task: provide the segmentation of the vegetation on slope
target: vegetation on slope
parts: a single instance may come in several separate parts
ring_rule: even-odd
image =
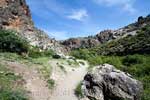
[[[49,80],[51,80],[50,77],[52,69],[52,68],[49,64],[49,60],[52,58],[50,57],[45,56],[36,58],[29,57],[25,57],[21,55],[19,55],[15,53],[10,53],[6,52],[4,53],[0,53],[0,60],[3,61],[13,62],[17,62],[21,64],[25,65],[29,67],[35,67],[36,65],[36,68],[41,75],[42,75],[44,79]]]
[[[134,77],[142,82],[144,86],[144,91],[143,95],[142,100],[150,100],[150,94],[149,96],[150,90],[150,54],[149,56],[150,50],[150,27],[148,26],[146,26],[146,27],[139,31],[137,35],[133,36],[128,36],[124,38],[114,41],[109,42],[105,44],[100,47],[89,49],[83,49],[75,50],[71,52],[71,55],[77,58],[82,59],[88,60],[90,64],[90,68],[97,65],[106,63],[114,65],[116,67],[121,70],[125,72],[127,72],[134,76]],[[78,93],[80,93],[79,91]]]
[[[23,81],[21,77],[22,76],[14,75],[16,74],[10,71],[10,70],[6,68],[6,66],[2,64],[0,64],[0,100],[28,100],[27,97],[26,93],[22,87],[23,83]]]
[[[72,55],[78,58],[85,59],[92,56],[99,55],[117,55],[119,56],[133,54],[149,54],[150,52],[150,26],[145,26],[145,27],[138,31],[137,34],[138,35],[132,35],[134,36],[129,35],[126,37],[122,38],[118,40],[111,41],[107,43],[101,45],[101,46],[89,49],[81,49],[72,51],[71,54]]]
[[[54,55],[54,51],[50,50],[43,50],[45,51],[40,50],[40,48],[32,46],[23,38],[22,38],[19,36],[18,36],[16,32],[8,30],[0,30],[0,52],[8,52],[21,54],[24,53],[28,56],[34,58],[49,56],[50,56]]]
[[[29,49],[28,56],[32,58],[46,57],[51,57],[55,54],[53,50],[46,50],[42,51],[37,47],[33,47],[33,46]]]
[[[24,52],[27,53],[28,51],[29,46],[27,41],[26,40],[22,38],[17,35],[16,34],[16,33],[12,31],[0,30],[0,51],[3,52],[15,52],[20,54]]]
[[[81,81],[77,86],[75,90],[75,95],[80,98],[83,98],[84,96],[82,92],[82,91],[81,87],[82,83]]]
[[[39,48],[31,46],[26,40],[20,37],[13,31],[4,30],[0,30],[0,58],[1,62],[16,62],[29,66],[36,66],[36,67],[40,74],[41,73],[46,80],[47,80],[48,86],[50,89],[54,86],[55,82],[53,82],[55,81],[50,79],[51,67],[48,63],[49,59],[51,59],[55,53],[51,50],[47,50],[41,51]],[[17,87],[14,87],[14,83],[21,79],[12,72],[7,69],[7,64],[4,63],[3,66],[0,62],[0,100],[28,100],[28,98],[25,94],[23,87],[23,84]],[[19,77],[21,77],[20,75]]]
[[[150,52],[150,26],[145,26],[145,27],[138,31],[137,34],[138,35],[133,36],[129,35],[126,37],[122,38],[118,40],[111,41],[105,44],[100,47],[96,48],[93,48],[92,51],[94,51],[99,55],[121,55],[136,54],[136,53],[141,54],[149,54]]]

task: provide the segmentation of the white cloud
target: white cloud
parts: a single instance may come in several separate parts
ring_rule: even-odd
[[[32,9],[33,13],[40,17],[45,16],[43,17],[48,19],[50,15],[51,16],[55,14],[59,16],[59,17],[76,20],[79,21],[84,21],[85,19],[86,17],[87,19],[88,14],[86,9],[78,8],[80,9],[74,9],[71,7],[65,5],[61,3],[56,0],[44,0],[41,2],[37,0],[27,0],[28,4],[30,4],[30,6]]]
[[[135,13],[136,11],[136,10],[133,6],[133,4],[135,0],[93,0],[95,3],[108,6],[108,7],[115,6],[122,8],[121,9],[130,13]]]
[[[134,12],[135,14],[136,10],[137,9],[133,8],[134,7],[130,4],[126,4],[126,6],[125,4],[123,8],[126,12],[127,11],[133,14]]]
[[[88,15],[87,10],[83,9],[78,9],[80,10],[72,11],[70,15],[67,16],[67,18],[79,21],[84,21],[86,17],[87,19]]]

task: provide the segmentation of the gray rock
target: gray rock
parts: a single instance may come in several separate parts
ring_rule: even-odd
[[[90,72],[88,72],[84,79],[83,83],[82,88],[84,95],[88,97],[89,99],[96,100],[140,100],[141,95],[143,88],[142,83],[135,79],[129,74],[116,69],[114,66],[107,64],[103,64],[105,65],[101,65],[95,68]]]

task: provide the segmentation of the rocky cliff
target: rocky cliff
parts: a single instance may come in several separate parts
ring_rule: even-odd
[[[144,26],[149,25],[150,25],[150,15],[146,16],[148,17],[142,17],[142,16],[138,18],[138,21],[129,25],[124,27],[117,30],[106,30],[102,31],[96,35],[94,36],[85,37],[81,38],[73,38],[63,41],[62,44],[66,46],[70,49],[86,48],[89,48],[97,46],[106,42],[111,41],[109,40],[119,39],[126,36],[131,35],[135,35],[137,31],[144,27]]]
[[[59,42],[54,39],[50,38],[49,37],[46,33],[40,30],[35,27],[32,20],[31,15],[29,8],[26,3],[25,0],[0,0],[0,29],[7,29],[16,31],[20,35],[25,38],[29,41],[31,45],[40,47],[42,49],[52,49],[57,52],[61,52],[65,50],[64,49],[63,46],[59,44]]]

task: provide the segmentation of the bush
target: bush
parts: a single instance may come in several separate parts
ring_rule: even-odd
[[[86,64],[82,61],[79,61],[79,64],[84,65]]]
[[[79,98],[83,98],[84,96],[82,92],[81,87],[82,83],[80,82],[77,86],[75,90],[75,95]]]
[[[42,57],[52,57],[50,56],[54,55],[54,51],[52,50],[47,50],[41,51],[40,48],[36,47],[32,47],[31,49],[30,47],[29,54],[28,53],[29,57],[35,58]]]
[[[64,66],[63,65],[59,65],[58,63],[58,66],[62,71],[66,73],[67,72]]]
[[[28,42],[24,39],[20,37],[17,35],[16,34],[16,33],[12,31],[0,30],[0,51],[3,52],[15,52],[20,54],[23,53],[27,53],[28,51],[29,46]]]
[[[14,86],[15,82],[22,79],[22,77],[20,76],[16,76],[13,72],[8,69],[7,69],[5,65],[0,64],[0,100],[28,100],[26,94],[25,96],[26,92],[27,91],[25,91],[21,89],[20,90],[20,85],[21,85],[22,88],[22,84],[21,84],[17,86],[19,87],[15,87],[15,91],[14,88]]]
[[[70,53],[71,55],[79,59],[85,59],[85,60],[92,56],[91,51],[90,53],[88,49],[78,49],[80,50],[75,50]]]
[[[60,55],[56,54],[55,53],[52,57],[55,59],[60,59],[62,57]]]
[[[122,61],[123,65],[130,66],[135,64],[139,64],[142,63],[142,58],[139,57],[135,55],[133,56],[125,56]]]
[[[0,92],[0,100],[28,100],[26,95],[23,95],[25,94],[19,91],[14,91],[5,89],[1,89]]]
[[[12,31],[4,30],[0,30],[0,51],[3,52],[9,52],[21,54],[24,53],[28,53],[29,57],[37,58],[40,57],[47,56],[45,57],[52,56],[54,53],[55,52],[51,50],[39,51],[41,50],[37,47],[31,47],[28,42],[24,39],[18,36],[17,33],[16,33]]]
[[[55,83],[56,82],[52,79],[48,79],[47,81],[48,85],[48,88],[51,89],[54,87]]]

